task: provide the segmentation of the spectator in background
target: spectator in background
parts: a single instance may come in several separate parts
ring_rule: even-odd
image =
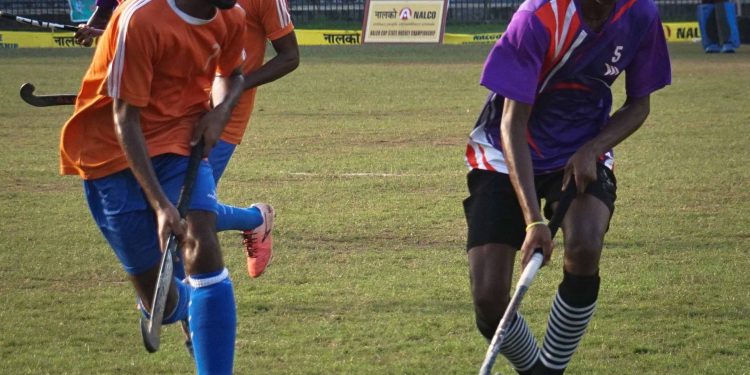
[[[739,32],[736,11],[736,5],[733,1],[715,0],[702,0],[702,2],[698,7],[698,18],[703,48],[706,53],[733,53],[740,44]]]

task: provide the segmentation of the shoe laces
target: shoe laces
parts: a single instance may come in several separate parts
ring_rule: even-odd
[[[255,258],[255,250],[253,246],[253,245],[255,238],[255,231],[247,231],[242,233],[243,239],[243,244],[245,248],[245,252],[248,257]]]

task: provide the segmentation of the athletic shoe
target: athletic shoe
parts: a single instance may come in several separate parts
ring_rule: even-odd
[[[735,50],[734,46],[730,43],[727,43],[723,45],[721,49],[721,53],[734,53],[735,51]]]
[[[708,53],[718,53],[720,52],[720,48],[718,44],[711,44],[705,47],[705,52]]]
[[[247,267],[248,273],[251,278],[256,278],[262,275],[265,269],[272,259],[272,249],[273,245],[272,232],[275,213],[274,209],[270,205],[263,203],[256,203],[251,206],[259,209],[263,218],[263,224],[252,230],[243,231],[243,244],[245,248],[245,253],[247,257]]]

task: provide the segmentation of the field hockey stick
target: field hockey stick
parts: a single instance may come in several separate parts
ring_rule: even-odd
[[[160,343],[160,335],[168,293],[173,279],[173,260],[180,255],[177,253],[178,241],[175,235],[171,233],[167,243],[167,248],[163,253],[153,299],[150,319],[147,324],[141,326],[144,345],[149,353],[155,352],[159,349]],[[181,219],[185,218],[198,172],[204,148],[204,143],[202,139],[199,143],[192,148],[188,164],[184,183],[178,199],[177,209],[180,215]]]
[[[77,97],[75,94],[63,94],[41,95],[34,95],[35,87],[32,83],[24,83],[20,89],[20,97],[27,103],[36,107],[42,107],[62,105],[74,105]]]
[[[57,29],[71,31],[76,31],[80,28],[72,25],[61,24],[50,22],[43,21],[17,16],[4,11],[0,11],[0,17],[16,21],[17,22],[41,28],[45,28],[55,30]]]
[[[543,262],[543,253],[542,249],[535,249],[531,259],[523,271],[517,284],[516,289],[503,315],[489,346],[483,362],[479,371],[479,375],[489,375],[494,364],[509,327],[515,316],[519,308],[521,302]],[[572,180],[561,195],[561,196],[554,214],[548,225],[553,239],[559,228],[566,213],[576,194],[576,187]]]

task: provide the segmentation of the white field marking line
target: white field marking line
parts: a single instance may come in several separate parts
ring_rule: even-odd
[[[420,174],[410,173],[395,173],[373,172],[362,172],[340,173],[324,173],[302,172],[294,172],[280,171],[279,173],[293,176],[310,177],[346,178],[349,177],[375,177],[379,178],[384,177],[423,177],[446,176],[464,176],[467,172],[459,168],[458,170],[453,170],[443,173],[424,173]]]
[[[362,172],[346,173],[339,173],[323,174],[319,173],[299,172],[286,172],[287,174],[297,176],[325,177],[415,177],[421,175],[413,174],[389,173]]]
[[[378,178],[385,177],[423,177],[446,176],[465,176],[467,172],[464,168],[459,168],[446,171],[447,172],[427,173],[399,173],[377,172],[355,172],[333,173],[300,172],[285,171],[281,170],[276,173],[289,175],[293,176],[308,177],[344,178],[349,177],[374,177]]]

